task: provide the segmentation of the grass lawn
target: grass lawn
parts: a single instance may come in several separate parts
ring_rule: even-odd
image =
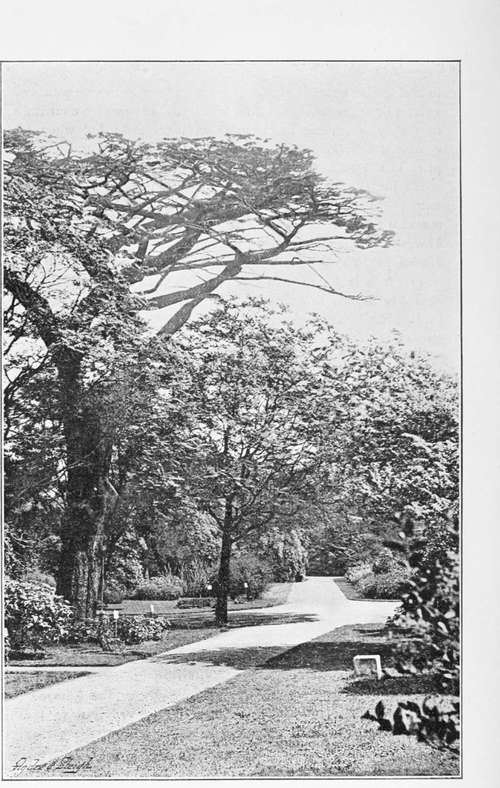
[[[97,644],[55,645],[47,648],[45,657],[42,661],[24,660],[11,660],[8,665],[17,666],[66,666],[70,667],[85,666],[113,666],[139,659],[143,659],[192,642],[213,636],[215,632],[213,627],[199,627],[201,628],[183,630],[179,629],[168,631],[162,639],[157,641],[148,641],[132,646],[122,646],[119,650],[108,653],[102,650]]]
[[[4,695],[6,699],[38,689],[51,684],[86,675],[89,675],[84,671],[50,672],[40,670],[35,673],[23,673],[19,672],[11,673],[5,673],[4,678]]]
[[[156,614],[168,616],[170,620],[181,623],[188,620],[192,616],[203,616],[210,621],[214,616],[213,608],[200,607],[196,608],[177,608],[177,600],[148,600],[126,599],[120,604],[106,606],[107,610],[118,609],[123,615],[139,615],[149,614],[151,605],[153,605]],[[293,583],[273,583],[260,599],[237,601],[228,600],[228,610],[233,611],[240,611],[267,608],[282,604],[286,602],[290,593]]]
[[[73,753],[74,760],[90,762],[86,777],[161,777],[165,778],[196,777],[346,776],[355,775],[459,775],[459,757],[417,742],[414,738],[379,731],[377,725],[360,717],[382,697],[387,708],[395,708],[398,700],[406,698],[420,700],[431,690],[426,678],[389,678],[379,682],[368,679],[355,679],[352,675],[352,657],[358,653],[388,653],[388,644],[379,625],[356,625],[342,628],[272,658],[266,664],[248,670],[235,678],[113,733]],[[241,650],[233,655],[228,652],[213,652],[213,663],[243,665]],[[203,661],[209,661],[210,653],[204,652]]]
[[[46,648],[46,657],[42,661],[26,660],[10,660],[11,666],[66,666],[70,667],[85,666],[115,666],[123,663],[156,655],[174,648],[213,636],[219,631],[214,622],[214,611],[210,609],[186,610],[175,608],[169,616],[172,627],[160,641],[148,641],[137,645],[125,646],[111,653],[105,652],[96,644],[57,645]],[[299,616],[276,614],[259,614],[259,609],[272,607],[285,602],[293,584],[289,583],[273,584],[264,598],[233,607],[229,614],[229,627],[254,626],[264,624],[292,623],[304,619]],[[145,608],[149,610],[149,601]]]

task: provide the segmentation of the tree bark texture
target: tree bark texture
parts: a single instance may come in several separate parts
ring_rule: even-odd
[[[80,379],[80,364],[77,358],[58,366],[63,396],[63,426],[65,435],[67,458],[67,484],[65,506],[61,533],[62,545],[57,582],[57,592],[73,604],[78,618],[95,617],[100,589],[106,536],[105,527],[116,501],[116,494],[108,478],[111,459],[111,444],[104,434],[98,409],[82,402]]]
[[[215,615],[216,624],[225,626],[228,622],[228,600],[230,584],[230,564],[232,544],[232,503],[227,500],[226,504],[223,530],[219,570],[218,574],[217,597]]]

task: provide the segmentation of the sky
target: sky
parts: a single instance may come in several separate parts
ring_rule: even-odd
[[[324,315],[338,330],[362,341],[372,335],[385,341],[395,329],[410,349],[431,354],[436,366],[455,373],[459,364],[459,142],[458,65],[454,63],[298,62],[120,63],[8,63],[3,66],[3,128],[21,127],[42,130],[67,139],[77,147],[89,132],[118,131],[130,137],[154,141],[166,137],[250,133],[278,142],[288,142],[314,151],[317,169],[322,175],[369,191],[384,198],[382,225],[397,232],[392,249],[354,250],[342,254],[336,263],[319,267],[336,289],[374,297],[364,302],[346,300],[313,289],[269,282],[225,286],[224,293],[263,295],[288,304],[299,321],[312,311]],[[309,269],[295,268],[293,277],[321,283]]]

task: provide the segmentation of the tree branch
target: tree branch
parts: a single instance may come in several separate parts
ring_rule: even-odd
[[[339,291],[333,288],[317,284],[299,281],[281,277],[262,275],[263,276],[245,277],[236,277],[236,281],[251,281],[270,280],[309,287],[321,290],[325,292],[343,297],[351,300],[364,301],[377,300],[372,297],[367,296],[363,296],[360,294],[350,294]]]

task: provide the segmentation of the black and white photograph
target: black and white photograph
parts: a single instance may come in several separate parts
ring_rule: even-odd
[[[461,156],[461,62],[457,59],[335,59],[37,60],[2,63],[4,344],[3,707],[4,780],[461,777]]]

